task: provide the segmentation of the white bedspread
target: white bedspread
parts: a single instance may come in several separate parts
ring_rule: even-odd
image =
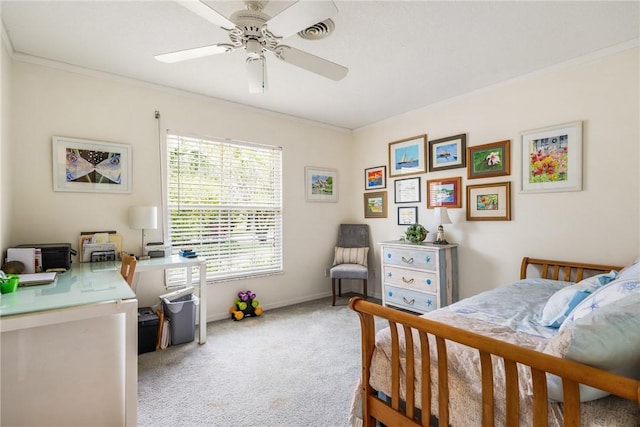
[[[545,303],[554,292],[571,283],[541,279],[528,279],[508,286],[480,294],[427,314],[424,317],[525,347],[541,351],[556,331],[536,324]],[[478,351],[448,341],[449,369],[450,420],[451,426],[481,426],[481,377]],[[640,415],[636,404],[616,397],[608,397],[597,401],[583,403],[581,417],[583,426],[628,426],[638,427]],[[391,385],[390,371],[391,337],[389,328],[385,328],[376,334],[376,348],[373,355],[370,384],[375,389],[390,395]],[[519,365],[520,388],[521,426],[532,425],[531,375],[529,369]],[[504,381],[503,365],[494,361],[494,389],[496,425],[504,425],[504,391],[501,385]],[[562,426],[562,403],[549,403],[549,425]],[[349,424],[357,426],[360,401],[357,389]],[[432,405],[434,415],[438,417],[437,396],[437,375],[432,375],[433,387]],[[435,342],[432,342],[432,373],[436,370]],[[420,372],[419,348],[415,347],[416,370]],[[400,378],[404,378],[404,354],[401,354],[402,373]],[[416,381],[415,385],[419,400],[420,383]],[[401,394],[405,394],[405,383],[401,380]],[[404,339],[400,328],[401,349]],[[418,344],[417,335],[413,343]]]

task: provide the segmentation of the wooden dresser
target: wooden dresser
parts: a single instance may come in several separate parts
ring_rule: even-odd
[[[455,302],[458,298],[458,272],[457,245],[436,245],[429,243],[416,244],[399,241],[381,242],[382,300],[384,306],[399,308],[422,314]]]

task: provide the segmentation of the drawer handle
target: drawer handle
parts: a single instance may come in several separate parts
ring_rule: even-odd
[[[402,259],[402,261],[406,263],[411,264],[415,261],[413,260],[415,259],[411,258],[408,259],[403,256]]]
[[[402,298],[404,302],[405,303],[409,305],[413,305],[415,303],[415,299],[408,300],[407,298],[403,296]]]
[[[414,278],[408,279],[406,279],[403,275],[402,280],[403,282],[409,284],[413,283],[414,282]]]

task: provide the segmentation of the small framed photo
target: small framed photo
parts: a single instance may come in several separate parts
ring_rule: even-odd
[[[52,140],[53,182],[53,191],[80,192],[128,193],[132,191],[131,182],[132,170],[131,149],[129,145],[115,143],[54,136]]]
[[[379,166],[365,169],[365,190],[383,189],[386,188],[386,166]]]
[[[453,177],[451,178],[446,178],[430,180],[427,181],[427,208],[443,207],[454,208],[461,208],[461,177]]]
[[[337,170],[335,169],[311,167],[305,167],[305,178],[306,200],[309,202],[337,202],[338,195],[337,182]]]
[[[428,142],[429,151],[428,155],[429,161],[429,171],[432,172],[436,171],[466,167],[466,134],[461,134],[453,136],[430,141]]]
[[[395,185],[394,198],[394,203],[409,203],[420,202],[420,177],[411,178],[399,179],[395,180],[394,185]]]
[[[526,131],[521,133],[522,145],[522,162],[521,193],[529,193],[575,191],[582,191],[582,122],[578,121],[545,128]]]
[[[466,219],[469,221],[492,220],[511,220],[511,189],[510,182],[495,183],[476,185],[467,185],[467,204]]]
[[[496,142],[472,147],[467,147],[467,178],[471,179],[510,175],[510,140]]]
[[[387,191],[381,191],[379,192],[374,192],[364,193],[364,218],[387,218]]]
[[[426,156],[427,134],[417,136],[389,143],[388,149],[389,151],[389,176],[392,177],[424,173],[427,171],[426,166]]]
[[[398,207],[398,217],[397,219],[398,225],[410,225],[414,224],[418,222],[418,207],[414,206],[412,207]]]

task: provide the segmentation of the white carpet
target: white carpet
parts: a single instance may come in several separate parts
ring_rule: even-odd
[[[360,372],[360,331],[358,315],[346,306],[346,299],[342,299],[339,306],[332,307],[329,298],[295,306],[265,312],[261,317],[246,318],[240,321],[226,320],[208,323],[208,343],[199,346],[196,341],[139,356],[138,426],[144,426],[318,426],[347,426],[350,405]]]

